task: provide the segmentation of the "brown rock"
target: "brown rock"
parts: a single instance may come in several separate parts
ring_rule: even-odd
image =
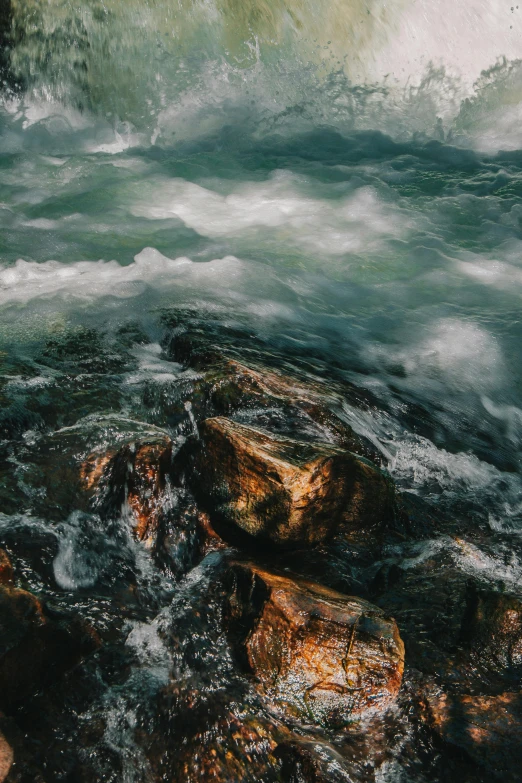
[[[332,535],[341,523],[349,530],[378,524],[393,515],[394,503],[393,487],[384,474],[368,461],[330,444],[301,442],[287,438],[275,437],[253,428],[244,426],[225,418],[207,419],[200,427],[200,442],[192,441],[192,447],[196,447],[191,480],[194,489],[216,519],[229,526],[237,526],[250,535],[270,540],[281,545],[311,544],[319,542]]]
[[[339,753],[331,746],[321,742],[294,737],[289,741],[281,743],[275,750],[275,755],[282,763],[282,775],[285,783],[335,783],[352,783],[353,779],[345,768],[345,761]]]
[[[211,552],[223,550],[229,547],[224,540],[219,536],[212,526],[208,514],[202,512],[198,512],[197,517],[197,524],[198,536],[200,543],[199,551],[201,556],[204,557]]]
[[[465,647],[482,667],[488,668],[507,675],[511,674],[518,678],[522,672],[522,600],[516,596],[487,590],[481,590],[471,587],[467,597],[467,606],[462,626],[462,640]]]
[[[13,568],[10,560],[4,549],[0,549],[0,584],[9,584],[13,582],[14,576]]]
[[[102,503],[123,489],[125,496],[122,500],[127,504],[133,520],[133,527],[136,537],[150,547],[154,545],[163,509],[162,500],[166,487],[166,478],[169,472],[172,454],[172,442],[166,434],[159,433],[128,443],[122,444],[117,450],[111,449],[101,454],[93,451],[81,465],[81,476],[88,490],[95,493],[102,489]]]
[[[238,699],[238,694],[217,690],[212,693],[202,693],[200,687],[195,690],[186,682],[175,681],[161,694],[159,713],[164,716],[177,715],[162,730],[151,734],[145,729],[138,729],[136,736],[139,743],[144,749],[152,769],[154,780],[175,783],[202,783],[208,781],[219,783],[250,783],[254,781],[279,781],[279,762],[274,755],[274,749],[282,742],[289,739],[290,733],[288,729],[260,714],[258,709]]]
[[[178,755],[173,780],[177,783],[197,783],[201,781],[213,781],[220,783],[261,780],[272,770],[272,776],[278,766],[273,751],[277,744],[272,728],[265,722],[248,717],[241,719],[230,713],[209,727],[210,731],[199,732],[192,736]]]
[[[493,696],[449,695],[440,691],[428,697],[427,714],[433,729],[447,742],[465,751],[475,762],[484,767],[496,777],[511,783],[519,783],[522,766],[522,692],[509,692]]]
[[[11,746],[1,731],[0,733],[0,783],[4,783],[8,775],[14,760],[14,753]]]
[[[31,452],[25,456],[24,485],[30,488],[31,503],[35,505],[35,511],[55,520],[66,519],[72,511],[96,511],[106,517],[121,513],[122,507],[127,506],[136,537],[150,546],[154,543],[158,528],[171,460],[172,444],[170,437],[162,430],[154,426],[116,416],[99,416],[80,421],[74,426],[61,429],[39,440]]]
[[[233,563],[232,568],[233,578],[230,596],[231,616],[231,632],[239,653],[257,678],[259,688],[273,708],[306,721],[335,726],[346,724],[368,713],[381,711],[394,701],[400,687],[404,665],[404,648],[396,623],[375,606],[361,599],[343,595],[314,583],[273,573],[249,563]]]
[[[77,664],[83,657],[96,649],[100,643],[96,633],[88,626],[79,621],[59,621],[48,617],[41,603],[31,592],[1,585],[0,590],[0,707],[8,711],[60,677],[69,669]]]

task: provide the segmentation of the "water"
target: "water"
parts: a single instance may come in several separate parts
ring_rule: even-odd
[[[448,515],[460,515],[499,538],[491,552],[462,548],[447,536],[400,554],[406,567],[443,550],[461,572],[521,589],[519,555],[509,559],[509,540],[517,541],[522,529],[522,323],[519,315],[522,292],[522,9],[496,0],[460,3],[401,0],[397,3],[299,0],[99,2],[12,0],[0,28],[10,47],[0,61],[4,82],[0,112],[0,348],[2,352],[3,462],[24,474],[24,457],[43,434],[104,409],[168,428],[159,402],[193,377],[163,354],[160,315],[165,309],[189,306],[201,316],[250,333],[258,350],[308,364],[320,379],[350,381],[372,402],[361,408],[346,398],[341,416],[373,445],[400,486]],[[99,708],[109,714],[104,743],[121,762],[119,779],[133,782],[157,779],[120,718],[149,721],[131,714],[146,688],[156,694],[165,680],[165,654],[155,618],[177,592],[176,575],[161,573],[130,537],[124,524],[110,532],[75,508],[54,528],[33,516],[36,500],[21,499],[6,481],[3,529],[41,529],[48,538],[50,571],[37,577],[25,565],[28,582],[70,602],[102,583],[106,598],[129,567],[154,607],[145,618],[132,609],[127,641],[134,657],[126,689],[119,685],[101,693]],[[86,367],[70,371],[48,349],[85,328],[102,335]],[[378,780],[403,780],[394,760],[385,762]],[[129,346],[118,337],[131,321],[142,337]],[[136,672],[148,671],[146,687]]]

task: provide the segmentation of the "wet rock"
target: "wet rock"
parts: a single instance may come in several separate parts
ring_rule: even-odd
[[[0,783],[3,783],[6,779],[12,766],[14,758],[13,748],[11,746],[4,735],[0,731]]]
[[[496,672],[501,671],[507,676],[519,679],[522,672],[522,600],[516,596],[488,590],[478,590],[473,584],[468,588],[467,605],[462,626],[462,641],[466,649],[482,668],[489,668]]]
[[[172,457],[172,441],[165,432],[143,433],[143,434],[108,450],[101,454],[93,451],[81,464],[81,476],[89,492],[100,492],[96,505],[118,507],[127,502],[133,521],[133,527],[136,537],[150,547],[154,545],[164,508],[163,504]]]
[[[127,366],[127,356],[123,355],[121,349],[107,342],[104,335],[95,329],[83,327],[62,331],[64,332],[47,341],[40,358],[43,363],[55,369],[63,370],[70,375],[99,374],[120,374]]]
[[[522,766],[522,694],[518,692],[508,692],[493,696],[451,695],[439,691],[427,699],[427,720],[444,741],[466,752],[472,760],[485,769],[494,778],[511,783],[518,783]]]
[[[295,738],[290,741],[280,744],[275,751],[275,756],[282,761],[282,778],[287,783],[352,783],[352,779],[345,767],[343,758],[333,747],[321,742],[299,738]]]
[[[312,544],[325,540],[342,524],[347,532],[362,527],[374,528],[393,516],[394,498],[392,483],[371,463],[332,445],[320,443],[305,443],[287,438],[275,437],[254,428],[244,426],[225,418],[207,419],[200,427],[200,440],[193,439],[189,446],[194,452],[191,467],[190,481],[194,491],[217,521],[229,528],[239,528],[250,536],[271,541],[280,545]]]
[[[259,780],[274,782],[279,781],[279,763],[273,752],[277,745],[277,737],[285,734],[284,730],[277,731],[268,721],[250,716],[239,717],[230,711],[219,719],[192,735],[188,741],[183,743],[175,762],[169,771],[169,779],[176,783],[199,783],[199,781],[216,781],[216,783],[243,782]]]
[[[200,546],[200,556],[204,557],[211,552],[223,550],[229,547],[226,543],[218,534],[214,529],[207,514],[203,512],[198,512],[197,517],[197,527]]]
[[[357,435],[337,413],[354,390],[348,383],[335,383],[330,379],[327,386],[310,373],[284,362],[279,367],[276,357],[253,349],[252,335],[241,330],[227,328],[224,324],[199,323],[194,325],[194,314],[179,313],[169,315],[167,322],[176,328],[164,340],[165,353],[170,359],[196,371],[190,396],[197,420],[217,416],[239,416],[244,423],[265,427],[267,418],[269,431],[279,431],[291,437],[311,436],[317,440],[328,441],[375,461],[378,457],[373,446]]]
[[[13,582],[14,574],[12,565],[10,560],[4,549],[0,549],[0,584],[4,585],[9,584]]]
[[[99,646],[99,639],[91,628],[78,620],[54,619],[48,615],[40,601],[32,593],[12,587],[0,586],[0,707],[8,711],[53,682]]]
[[[268,571],[252,564],[235,562],[232,566],[230,601],[232,639],[240,659],[256,677],[260,691],[275,710],[304,721],[333,726],[345,725],[364,715],[381,711],[394,701],[400,687],[404,665],[404,647],[395,621],[367,601],[343,595],[314,583]]]
[[[152,426],[118,416],[88,417],[72,427],[64,428],[38,440],[24,456],[26,461],[21,478],[21,483],[30,506],[38,513],[58,521],[65,519],[74,511],[95,511],[105,518],[120,514],[127,507],[136,537],[151,547],[154,543],[165,498],[172,451],[172,441],[164,431]]]

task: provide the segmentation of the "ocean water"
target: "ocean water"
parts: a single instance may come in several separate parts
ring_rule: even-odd
[[[139,322],[147,337],[132,369],[112,381],[127,389],[175,382],[178,370],[160,353],[157,313],[181,305],[250,330],[258,344],[298,360],[313,361],[319,378],[341,377],[371,395],[372,405],[361,411],[346,400],[343,415],[355,430],[370,440],[401,487],[452,513],[464,513],[494,531],[519,537],[522,522],[522,7],[494,0],[369,2],[342,0],[180,0],[118,1],[11,0],[0,34],[5,42],[0,120],[0,349],[10,362],[2,370],[6,390],[24,395],[53,381],[45,367],[26,376],[18,367],[35,361],[46,343],[82,326],[111,334],[128,321]],[[57,585],[66,591],[93,584],[112,562],[108,549],[101,565],[90,552],[79,516],[64,524],[54,565]],[[448,549],[456,562],[497,579],[508,569],[508,584],[521,587],[520,564],[462,550],[453,541],[439,540],[431,546]],[[125,780],[148,780],[117,718],[130,708],[112,693],[105,704],[115,721],[106,730],[125,758]],[[163,678],[163,650],[153,628],[135,623],[127,640],[147,657],[151,680]],[[35,423],[22,421],[17,435],[30,443]]]

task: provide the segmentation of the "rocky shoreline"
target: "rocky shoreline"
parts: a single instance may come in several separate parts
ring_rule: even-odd
[[[154,328],[159,350],[146,354],[152,337],[135,324],[121,326],[108,337],[95,329],[65,332],[43,344],[36,359],[3,358],[2,401],[0,560],[0,781],[11,783],[66,781],[252,781],[304,783],[407,781],[519,781],[522,758],[522,595],[513,583],[492,584],[481,577],[481,563],[495,545],[509,557],[520,545],[463,518],[449,518],[414,495],[394,486],[373,443],[353,431],[342,412],[342,398],[362,407],[373,402],[341,379],[322,381],[306,367],[254,343],[247,331],[182,310],[161,313]],[[139,358],[162,364],[158,383],[140,379]],[[478,561],[475,570],[461,567],[459,556]]]

